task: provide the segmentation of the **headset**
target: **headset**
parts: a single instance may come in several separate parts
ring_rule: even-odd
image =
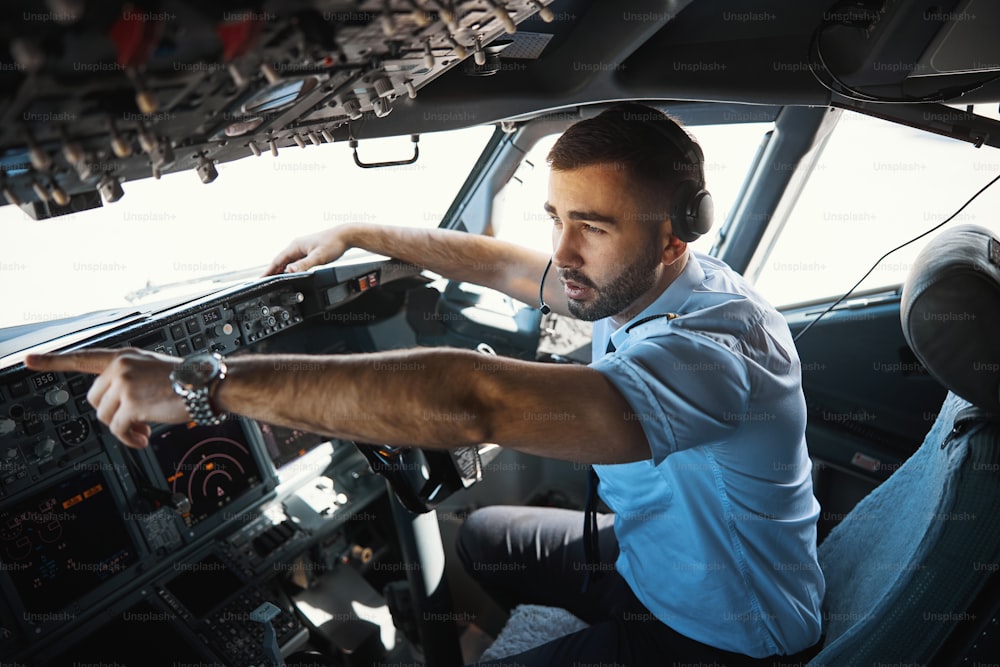
[[[666,116],[661,120],[648,119],[649,112],[635,115],[642,119],[644,126],[651,128],[668,141],[682,154],[689,165],[697,171],[697,178],[687,178],[678,183],[673,193],[670,210],[670,216],[674,235],[683,242],[690,243],[696,240],[709,231],[713,223],[714,205],[711,195],[704,187],[704,176],[703,171],[704,155],[699,145],[678,125]]]

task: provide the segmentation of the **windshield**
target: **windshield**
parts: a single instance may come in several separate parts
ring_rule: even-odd
[[[410,165],[363,170],[355,165],[347,142],[281,149],[278,156],[264,155],[216,165],[220,176],[212,184],[203,184],[195,173],[186,172],[122,184],[126,194],[118,203],[37,222],[15,206],[0,206],[0,225],[4,229],[0,273],[7,307],[0,311],[0,328],[35,324],[108,308],[134,307],[188,294],[204,293],[258,275],[265,265],[295,237],[351,221],[436,228],[493,132],[491,125],[420,136],[420,160]],[[359,141],[359,158],[366,163],[404,159],[412,155],[413,147],[409,137]]]

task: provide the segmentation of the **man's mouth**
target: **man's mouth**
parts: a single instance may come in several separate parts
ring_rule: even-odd
[[[580,276],[574,276],[563,274],[560,278],[567,296],[570,300],[582,300],[586,298],[595,287],[587,278]]]
[[[589,292],[591,288],[572,281],[564,281],[563,286],[564,286],[564,290],[568,298],[574,300],[583,300]]]

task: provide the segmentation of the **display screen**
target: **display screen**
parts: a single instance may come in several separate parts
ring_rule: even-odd
[[[261,475],[239,420],[229,420],[217,426],[178,425],[156,434],[151,438],[151,446],[165,478],[170,492],[183,494],[191,502],[191,512],[184,517],[188,527],[193,526],[218,512],[261,482]]]
[[[54,384],[59,380],[55,373],[49,372],[37,375],[36,375],[31,378],[31,382],[34,390],[38,391],[50,385]]]
[[[202,617],[208,612],[220,605],[228,598],[242,588],[243,583],[230,569],[215,556],[210,556],[199,562],[188,565],[184,573],[166,584],[166,588],[190,611],[197,617]],[[183,563],[177,567],[184,567]]]
[[[116,616],[114,620],[84,638],[55,657],[44,662],[49,667],[81,667],[86,664],[125,667],[178,667],[182,665],[206,665],[203,654],[193,646],[178,627],[179,623],[172,612],[160,610],[144,600]]]
[[[280,468],[306,454],[317,446],[327,441],[326,437],[312,433],[264,423],[259,423],[264,441],[269,455],[276,468]]]
[[[32,622],[42,622],[137,561],[137,553],[102,471],[85,469],[72,477],[48,486],[0,514],[0,543],[2,550],[2,568],[13,583],[26,610],[25,619]]]

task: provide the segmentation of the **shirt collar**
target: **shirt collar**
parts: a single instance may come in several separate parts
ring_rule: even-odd
[[[678,313],[690,297],[691,292],[701,285],[705,278],[705,273],[694,252],[690,252],[684,269],[650,305],[612,333],[610,339],[617,350],[627,340],[629,328],[640,321],[649,317],[663,315],[674,312]],[[606,323],[609,329],[615,325],[608,317]]]

